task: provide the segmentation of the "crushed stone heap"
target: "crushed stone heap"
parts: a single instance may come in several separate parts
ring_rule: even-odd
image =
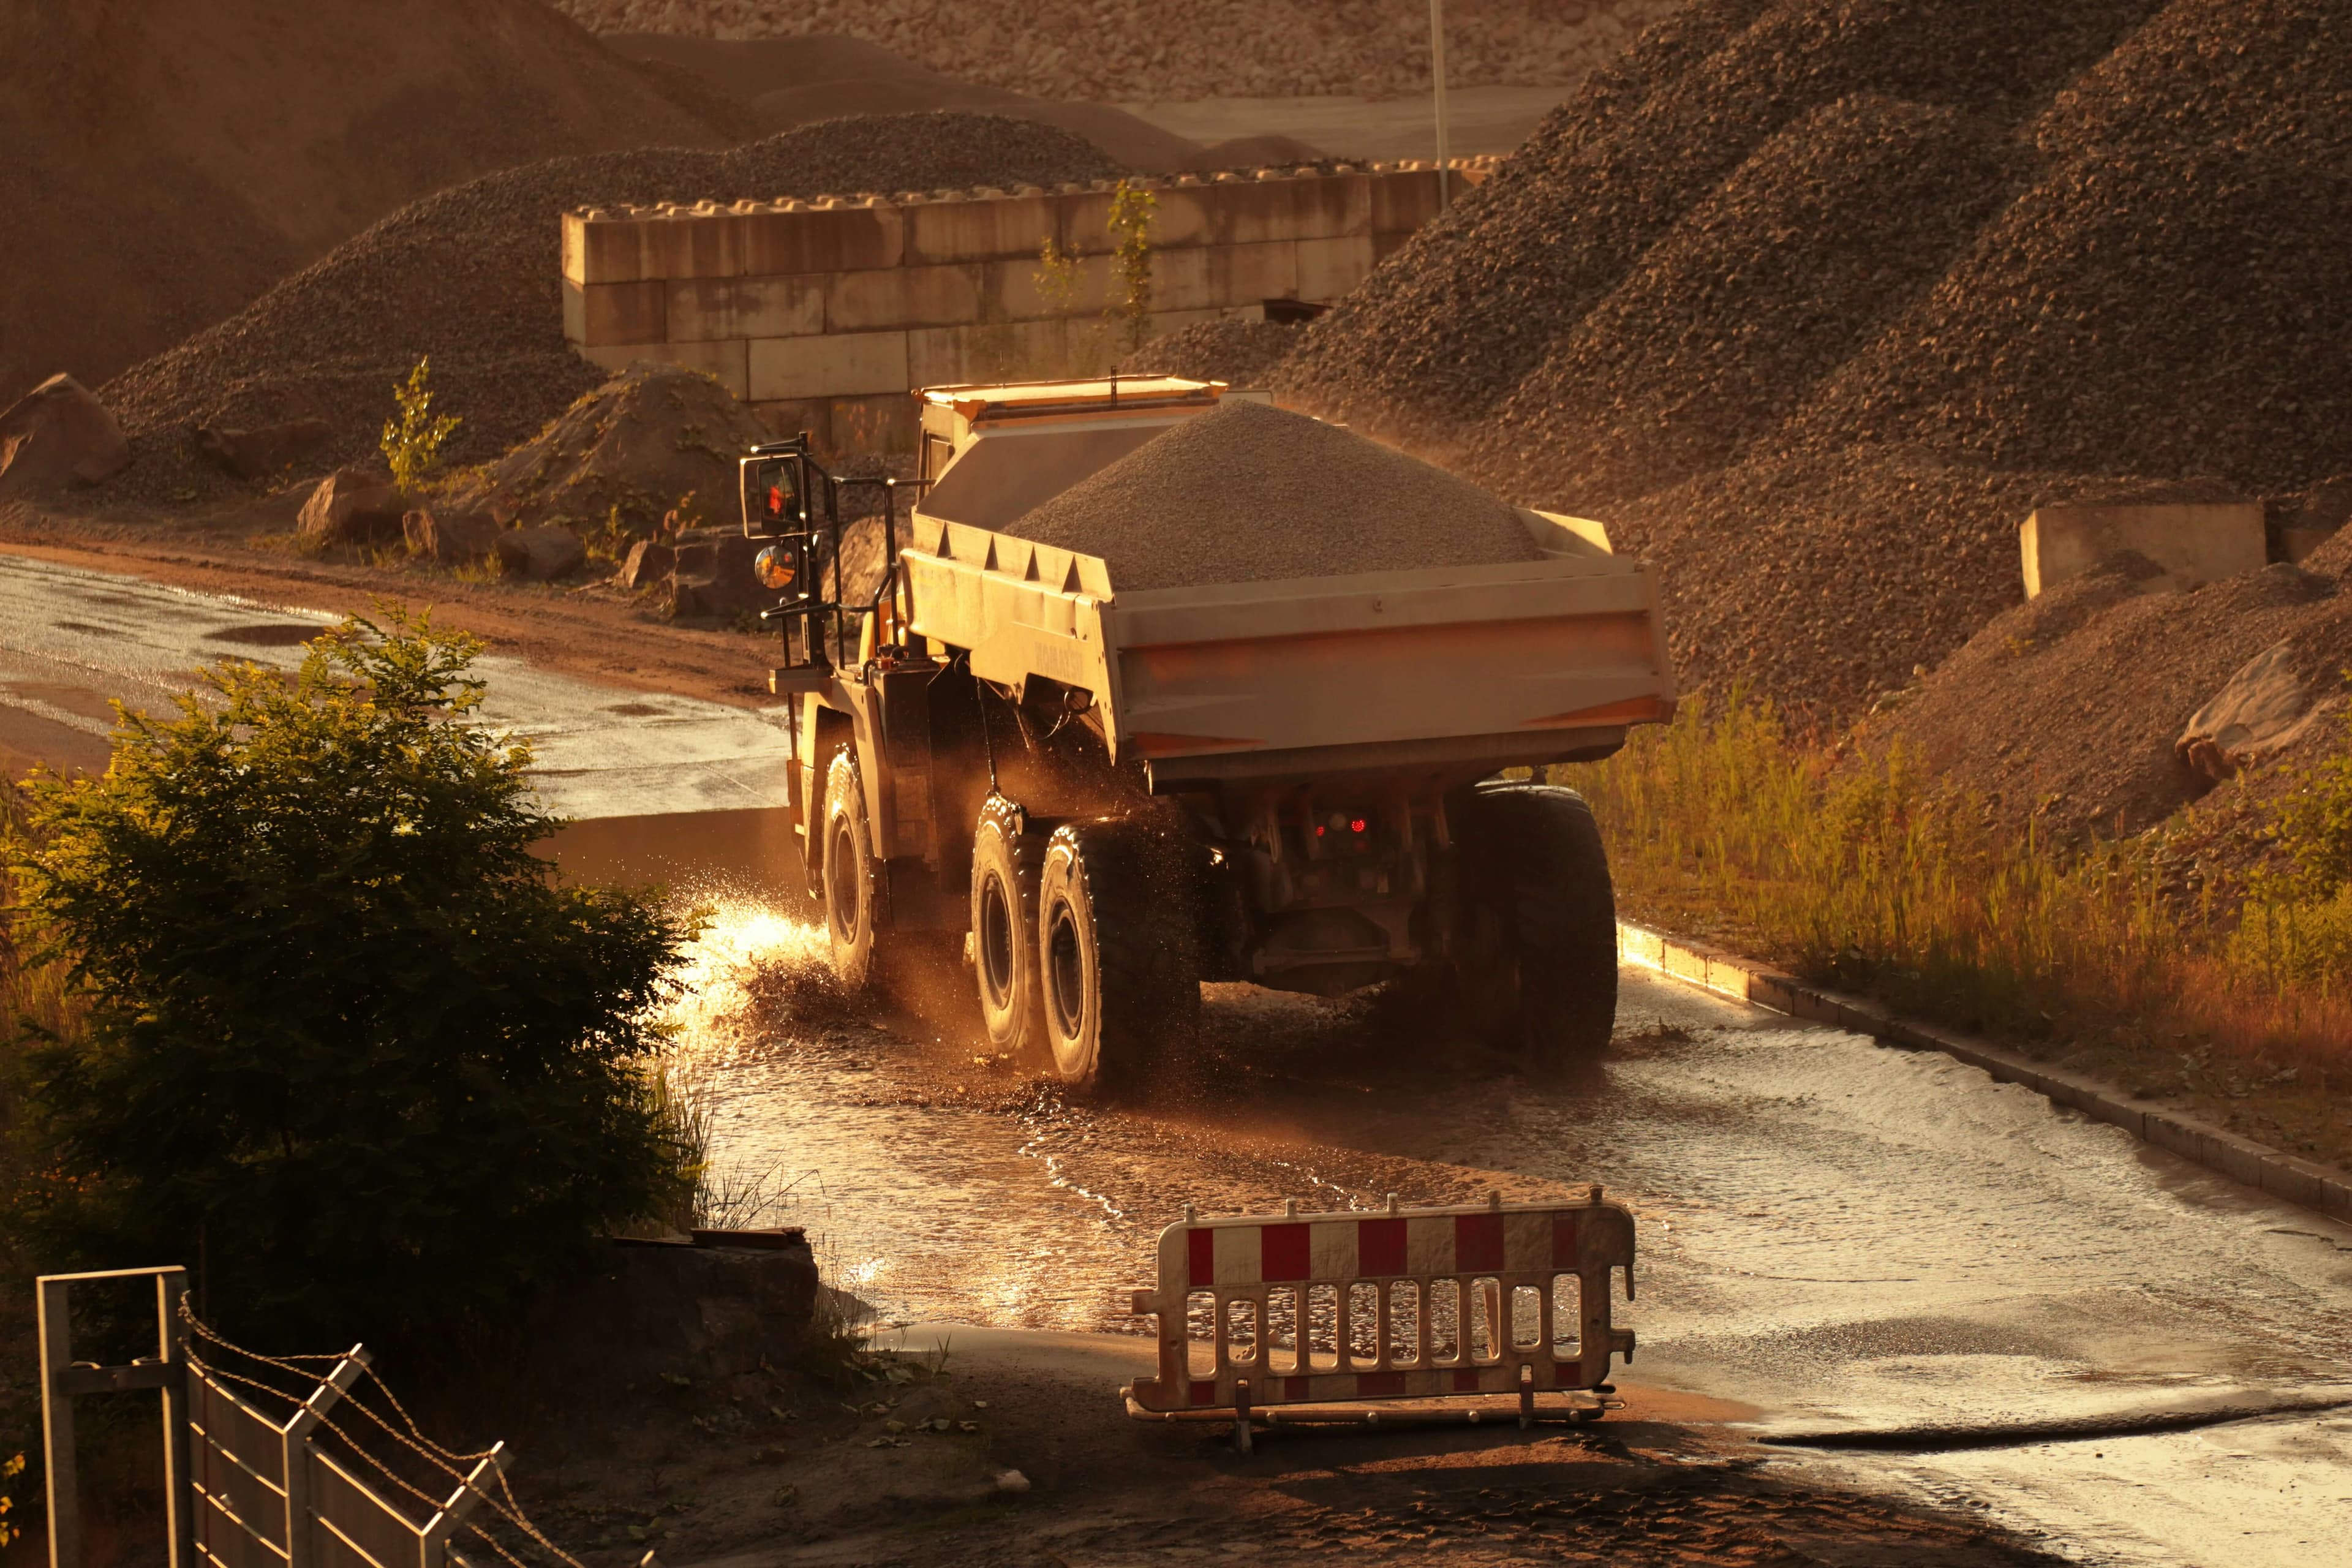
[[[844,35],[864,39],[937,71],[1048,98],[1112,100],[1185,100],[1220,97],[1424,93],[1429,88],[1429,15],[1424,0],[1161,0],[1150,6],[1100,4],[1096,0],[1029,0],[1010,8],[994,0],[809,0],[785,6],[768,0],[554,0],[557,8],[598,34],[656,32],[735,38]],[[1570,4],[1461,5],[1448,17],[1448,78],[1454,87],[1567,84],[1613,54],[1643,26],[1673,9],[1676,0],[1578,0]]]
[[[465,477],[452,490],[457,506],[488,508],[524,525],[558,523],[593,530],[616,520],[630,535],[651,535],[670,509],[678,509],[685,525],[728,525],[738,521],[738,458],[751,445],[771,437],[756,418],[726,387],[701,372],[639,363],[578,400],[540,435]]]
[[[1521,151],[1309,330],[1275,380],[1290,403],[1455,450],[1456,467],[1513,500],[1608,518],[1622,548],[1662,566],[1679,670],[1691,684],[1749,687],[1830,719],[1849,717],[1943,659],[2021,596],[2016,527],[2035,506],[2074,500],[2277,499],[2352,468],[2352,6],[2314,0],[1693,0],[1554,113]]]
[[[1462,479],[1333,425],[1255,402],[1230,402],[1175,426],[1021,518],[1007,532],[1104,559],[1116,592],[1420,568],[1532,561],[1540,553],[1515,510]]]

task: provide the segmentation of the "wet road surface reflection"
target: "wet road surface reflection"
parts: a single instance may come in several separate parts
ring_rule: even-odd
[[[715,1161],[761,1218],[806,1224],[835,1274],[892,1320],[1139,1333],[1125,1292],[1150,1282],[1158,1233],[1191,1202],[1204,1213],[1376,1207],[1392,1192],[1408,1204],[1568,1197],[1596,1180],[1633,1207],[1641,1226],[1640,1300],[1617,1309],[1643,1342],[1632,1376],[1763,1407],[1761,1432],[1828,1442],[1788,1454],[1985,1506],[2096,1561],[2295,1564],[2352,1561],[2352,1407],[2244,1419],[2249,1412],[2352,1399],[2352,1231],[2252,1193],[1939,1055],[1905,1052],[1717,999],[1629,969],[1612,1053],[1573,1081],[1538,1083],[1465,1055],[1440,1052],[1364,1007],[1211,986],[1203,1060],[1140,1103],[1085,1105],[987,1057],[952,974],[934,1005],[877,1027],[806,980],[822,967],[821,934],[756,903],[722,905],[681,1022],[681,1047],[712,1105]],[[2241,1417],[2190,1432],[2135,1433],[2208,1405]],[[1843,1441],[1893,1443],[1904,1452],[1855,1454]],[[2080,1440],[2042,1440],[2074,1422]]]

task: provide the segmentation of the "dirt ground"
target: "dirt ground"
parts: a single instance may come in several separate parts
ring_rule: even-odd
[[[201,593],[236,595],[267,605],[367,615],[381,598],[434,609],[438,623],[473,632],[490,647],[553,670],[626,689],[678,693],[740,707],[772,703],[765,685],[772,639],[745,632],[668,622],[652,601],[620,590],[595,567],[581,581],[553,584],[485,580],[409,560],[396,551],[370,555],[349,547],[309,556],[291,548],[290,533],[304,491],[182,513],[96,515],[0,503],[0,551],[93,569],[121,572]]]
[[[1518,1563],[1996,1565],[2059,1562],[1965,1514],[1935,1514],[1831,1486],[1719,1428],[1743,1409],[1622,1384],[1628,1408],[1594,1426],[1259,1434],[1252,1457],[1238,1456],[1224,1427],[1136,1422],[1124,1415],[1114,1389],[1135,1369],[1094,1336],[980,1332],[982,1345],[879,1356],[846,1390],[791,1374],[660,1391],[622,1423],[584,1424],[519,1444],[518,1489],[544,1530],[587,1551],[592,1568],[624,1568],[651,1549],[667,1563],[943,1563],[1046,1565],[1243,1560]],[[1018,1470],[1028,1489],[1004,1490],[997,1478]]]

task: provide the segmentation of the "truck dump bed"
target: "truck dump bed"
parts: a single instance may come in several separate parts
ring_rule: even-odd
[[[1214,401],[1152,404],[1131,389],[1123,413],[1076,402],[1063,414],[968,428],[913,517],[911,539],[901,555],[910,630],[944,647],[969,650],[973,675],[1020,690],[1040,679],[1090,694],[1114,761],[1142,760],[1154,791],[1407,772],[1474,778],[1506,766],[1603,757],[1622,745],[1628,725],[1670,717],[1675,694],[1653,569],[1612,555],[1599,524],[1529,510],[1518,514],[1539,554],[1528,561],[1122,592],[1105,560],[1021,538],[1016,522],[1031,509]]]

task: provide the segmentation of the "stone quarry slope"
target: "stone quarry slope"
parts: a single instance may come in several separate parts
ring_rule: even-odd
[[[751,0],[554,0],[564,12],[599,33],[664,32],[737,39],[835,34],[856,37],[958,79],[1055,99],[1131,100],[1343,94],[1385,97],[1429,89],[1429,8],[1422,0],[1162,0],[1151,5],[1106,5],[1088,0],[1026,0],[1016,7],[988,0],[814,0],[786,7]],[[1454,86],[1513,85],[1567,86],[1613,55],[1642,27],[1674,8],[1677,0],[1566,0],[1558,4],[1459,4],[1448,25],[1449,78]]]
[[[8,0],[0,14],[0,196],[9,241],[0,276],[0,404],[48,374],[68,370],[90,385],[247,303],[278,278],[404,203],[489,171],[558,155],[642,145],[713,145],[723,139],[688,93],[620,58],[540,0],[318,0],[294,6],[260,0],[205,0],[108,6],[62,0]]]
[[[1853,714],[1948,656],[2021,595],[2014,528],[2037,503],[2073,499],[2288,495],[2352,468],[2352,9],[2308,0],[1695,0],[1559,109],[1514,159],[1307,333],[1276,378],[1295,401],[1422,444],[1515,500],[1609,517],[1622,548],[1660,562],[1684,678],[1718,685],[1738,680],[1829,717]]]

